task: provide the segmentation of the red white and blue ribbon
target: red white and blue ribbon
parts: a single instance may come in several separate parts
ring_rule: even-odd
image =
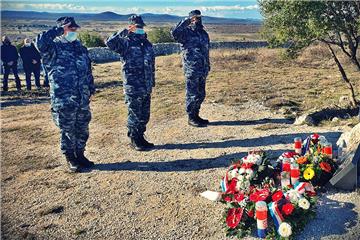
[[[280,225],[284,220],[284,219],[278,207],[277,202],[272,202],[268,204],[269,208],[269,210],[270,214],[273,219],[277,231]]]
[[[312,185],[310,184],[312,183],[306,182],[298,182],[294,185],[294,189],[300,194],[304,194],[305,191],[309,192],[314,194],[315,192],[315,191]]]
[[[311,136],[308,137],[304,140],[302,152],[302,155],[305,155],[309,149],[310,147],[311,140]]]

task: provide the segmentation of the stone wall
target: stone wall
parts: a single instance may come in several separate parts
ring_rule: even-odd
[[[239,49],[254,48],[258,48],[267,47],[269,43],[262,41],[244,41],[242,42],[211,42],[210,49]],[[119,60],[119,54],[109,50],[107,47],[96,47],[92,48],[89,48],[89,55],[93,62],[98,63],[111,62]],[[154,44],[154,49],[156,56],[161,56],[173,54],[180,53],[180,47],[178,43],[160,43],[158,44]],[[22,65],[21,58],[19,58],[18,65],[18,69],[22,71]]]
[[[251,42],[211,42],[210,49],[235,49],[256,48],[267,47],[269,43],[262,41],[255,41]],[[111,51],[105,47],[98,47],[94,48],[89,48],[90,59],[91,58],[93,62],[97,63],[106,62],[110,62],[119,60],[119,55]],[[161,56],[173,54],[180,53],[180,48],[179,44],[175,43],[161,43],[157,44],[154,44],[154,49],[156,56]]]

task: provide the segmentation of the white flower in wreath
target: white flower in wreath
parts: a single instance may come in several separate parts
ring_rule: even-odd
[[[250,169],[246,169],[246,179],[250,179],[249,180],[253,178],[255,174],[253,170],[249,168]]]
[[[242,189],[244,190],[250,187],[250,181],[245,178],[245,176],[241,175],[239,175],[243,178],[239,179],[239,180],[236,185],[236,188],[238,191]]]
[[[260,165],[262,162],[262,157],[260,155],[254,154],[251,154],[247,155],[248,156],[242,158],[242,162],[245,163],[250,163]]]
[[[291,236],[292,232],[292,230],[291,225],[285,222],[282,222],[279,227],[278,232],[279,233],[281,237],[287,238]]]
[[[239,173],[241,175],[245,173],[246,171],[246,169],[244,168],[240,168]]]
[[[232,170],[229,172],[229,175],[230,179],[237,177],[238,173],[238,169],[236,168]]]
[[[286,194],[290,201],[290,202],[294,203],[298,203],[299,199],[300,199],[300,195],[297,190],[291,189],[293,190],[289,190]]]
[[[244,180],[244,175],[239,175],[237,176],[238,182],[240,182]]]
[[[252,163],[257,164],[255,165],[260,165],[262,162],[262,157],[259,155],[255,154],[251,154],[250,157],[252,161]]]
[[[299,207],[305,210],[308,210],[310,207],[310,202],[305,198],[301,198],[298,203]]]

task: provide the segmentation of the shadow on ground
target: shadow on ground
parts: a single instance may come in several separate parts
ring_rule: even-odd
[[[312,238],[317,240],[322,238],[326,236],[330,236],[343,235],[348,232],[348,229],[353,227],[357,225],[358,219],[358,214],[355,210],[355,206],[353,203],[345,202],[341,202],[328,198],[328,196],[323,195],[319,200],[319,206],[317,209],[317,215],[315,219],[309,222],[306,226],[304,231],[307,236],[312,236]],[[301,233],[296,239],[304,239]],[[358,239],[356,235],[354,238],[348,237],[346,238],[350,240],[354,239]]]
[[[291,119],[280,118],[282,119],[273,119],[265,118],[263,119],[256,120],[238,121],[220,121],[210,122],[209,125],[212,126],[236,126],[247,125],[251,125],[270,124],[268,123],[277,124],[291,124],[295,121]]]
[[[185,150],[197,149],[220,148],[243,147],[256,147],[273,145],[280,144],[288,144],[293,143],[295,137],[301,137],[304,139],[313,133],[297,133],[295,134],[291,134],[273,135],[255,138],[247,139],[239,139],[229,140],[214,142],[188,143],[184,143],[168,144],[160,145],[155,148],[159,149],[174,150],[174,149]],[[341,132],[327,132],[325,133],[321,133],[321,135],[324,135],[328,140],[334,144],[337,140],[341,134]],[[238,120],[234,122],[239,122]]]

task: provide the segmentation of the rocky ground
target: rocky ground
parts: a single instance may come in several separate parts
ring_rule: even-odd
[[[312,107],[336,102],[346,92],[335,68],[324,60],[321,49],[315,49],[312,54],[298,63],[286,63],[280,59],[277,50],[271,49],[228,51],[215,51],[211,53],[212,71],[208,77],[207,96],[201,114],[213,122],[209,127],[199,129],[188,126],[184,111],[184,82],[180,59],[178,55],[157,58],[157,82],[152,97],[151,118],[146,136],[158,146],[152,152],[135,152],[129,147],[126,135],[126,108],[124,104],[120,76],[120,63],[96,64],[93,69],[95,81],[98,90],[91,103],[93,117],[90,127],[90,136],[86,155],[97,164],[93,170],[77,174],[67,173],[64,160],[59,150],[59,133],[51,119],[49,100],[47,91],[38,91],[15,93],[13,80],[10,85],[11,92],[0,97],[1,103],[1,233],[2,239],[225,239],[225,233],[222,228],[223,206],[198,196],[204,190],[218,190],[220,180],[231,160],[240,158],[250,150],[260,148],[266,150],[274,157],[291,148],[294,137],[300,136],[304,137],[314,132],[320,132],[334,143],[349,123],[341,121],[319,127],[295,126],[281,114],[290,111],[306,110]],[[357,239],[360,234],[359,219],[360,204],[358,192],[344,192],[331,189],[321,195],[317,218],[310,223],[299,239]],[[350,75],[355,84],[358,75],[355,71]]]
[[[285,119],[259,104],[250,102],[240,107],[232,107],[216,104],[205,104],[202,113],[213,122],[208,128],[192,128],[187,125],[185,117],[155,123],[151,121],[147,137],[157,145],[156,150],[149,152],[136,152],[130,149],[126,137],[126,127],[122,124],[109,128],[94,127],[95,123],[91,125],[91,136],[87,155],[98,164],[92,171],[76,174],[66,172],[63,160],[55,148],[50,153],[43,152],[44,166],[36,168],[16,169],[16,164],[8,165],[3,163],[2,186],[2,238],[7,239],[18,239],[22,238],[35,239],[225,239],[221,224],[223,206],[219,203],[213,203],[199,196],[203,190],[218,190],[220,179],[232,159],[240,158],[250,150],[256,148],[268,150],[274,157],[291,148],[291,144],[295,136],[305,136],[314,132],[320,132],[334,143],[343,129],[337,128],[293,126],[290,121]],[[297,239],[356,239],[360,236],[358,214],[360,206],[359,195],[355,192],[350,193],[333,190],[321,195],[317,218],[310,223],[303,234]],[[33,142],[42,141],[36,136],[32,136]],[[32,156],[24,156],[25,159],[16,159],[21,162]],[[52,128],[51,123],[43,123]],[[6,129],[8,123],[3,123]],[[45,164],[50,157],[51,161]],[[98,107],[95,103],[94,110]]]

